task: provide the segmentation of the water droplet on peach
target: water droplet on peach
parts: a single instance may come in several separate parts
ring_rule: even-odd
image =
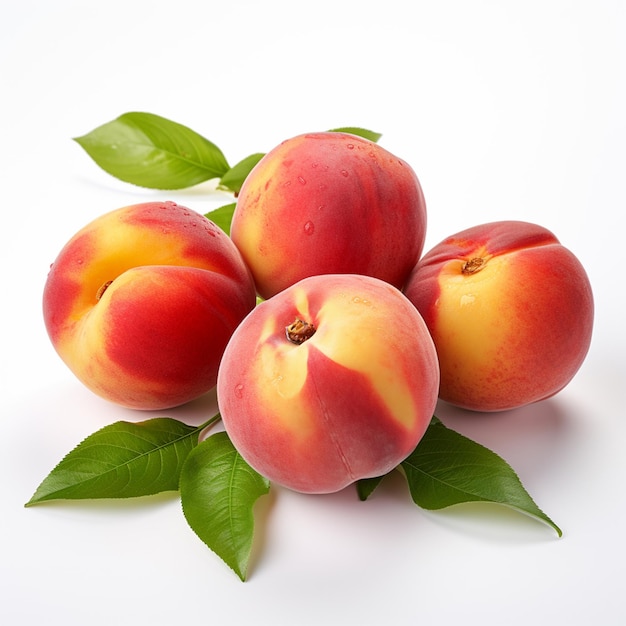
[[[309,221],[307,221],[304,226],[304,230],[305,234],[310,235],[314,234],[315,227],[313,222]]]

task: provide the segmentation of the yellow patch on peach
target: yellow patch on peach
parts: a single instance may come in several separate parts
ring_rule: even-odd
[[[306,441],[314,429],[315,419],[310,406],[306,402],[300,392],[305,384],[308,376],[308,346],[297,346],[286,342],[278,347],[269,343],[262,345],[259,353],[258,374],[265,384],[260,389],[261,396],[260,406],[271,406],[277,420],[285,432],[290,432],[296,440]]]
[[[94,305],[101,295],[106,284],[122,275],[127,270],[144,264],[146,258],[150,258],[150,264],[185,265],[185,242],[175,235],[168,235],[167,246],[163,246],[163,234],[156,235],[147,228],[141,228],[104,216],[98,230],[90,233],[90,263],[77,263],[72,267],[68,267],[67,278],[82,286],[80,297],[75,300],[67,321],[75,322],[84,316]],[[137,241],[141,241],[141,247],[137,246]]]
[[[291,399],[299,393],[304,385],[307,375],[308,346],[301,346],[289,345],[285,344],[280,346],[274,346],[270,344],[262,345],[259,358],[263,378],[268,382],[273,392],[280,397],[287,400]]]
[[[406,380],[400,375],[396,366],[398,357],[396,349],[400,347],[385,340],[385,336],[391,338],[398,333],[398,328],[390,331],[388,317],[389,307],[373,299],[370,293],[360,296],[349,293],[327,299],[317,316],[321,321],[326,317],[334,321],[326,325],[327,332],[320,336],[316,335],[311,339],[319,350],[336,363],[366,377],[375,391],[397,422],[408,428],[413,425],[417,410]],[[358,320],[365,316],[369,321],[369,329],[378,335],[377,341],[363,334],[361,330],[365,325]]]
[[[489,257],[485,254],[483,258],[487,260],[481,269],[471,274],[463,274],[463,267],[467,261],[463,260],[452,260],[444,266],[438,280],[439,284],[438,316],[434,330],[440,341],[438,345],[440,361],[444,363],[453,362],[463,364],[467,370],[476,367],[478,372],[493,366],[494,356],[506,337],[511,334],[511,324],[515,322],[515,317],[504,315],[500,300],[507,282],[511,280],[511,273],[507,271],[510,259],[506,256]],[[457,332],[460,315],[464,321],[463,333]],[[451,334],[445,337],[446,332]]]
[[[118,389],[121,396],[129,385],[129,379],[141,380],[142,387],[151,386],[153,391],[159,388],[159,384],[152,384],[138,376],[134,376],[127,371],[121,372],[119,366],[108,358],[108,343],[114,340],[116,329],[111,327],[107,318],[111,306],[110,302],[117,292],[132,290],[138,301],[148,301],[151,295],[149,271],[144,271],[140,268],[131,268],[120,275],[101,295],[99,306],[93,306],[83,314],[77,322],[72,334],[62,336],[57,348],[58,354],[72,361],[72,369],[81,380],[88,381],[88,386],[97,393],[109,395]],[[142,393],[148,396],[148,390],[144,389]],[[137,279],[137,273],[141,273],[141,280]]]
[[[313,425],[313,419],[306,404],[299,399],[299,394],[306,381],[308,373],[308,349],[306,345],[298,346],[286,340],[284,326],[279,326],[279,319],[272,316],[266,318],[260,330],[258,352],[255,356],[254,369],[259,380],[263,381],[258,390],[262,394],[261,405],[273,407],[277,419],[281,421],[283,429],[292,433],[294,437],[307,437]],[[297,423],[292,419],[292,415],[298,415]]]

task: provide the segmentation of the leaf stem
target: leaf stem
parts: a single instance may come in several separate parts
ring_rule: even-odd
[[[214,416],[210,418],[206,421],[198,426],[197,429],[200,432],[204,430],[209,428],[219,421],[221,420],[221,415],[218,411]]]

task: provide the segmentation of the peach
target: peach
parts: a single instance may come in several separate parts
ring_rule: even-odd
[[[258,472],[277,484],[305,493],[328,493],[337,491],[358,479],[383,475],[393,469],[413,451],[430,422],[437,399],[439,372],[434,344],[419,313],[398,289],[382,280],[362,275],[339,274],[307,277],[257,306],[244,320],[229,340],[218,375],[217,396],[224,427],[241,456]]]
[[[266,299],[307,276],[334,273],[353,273],[374,276],[401,288],[422,252],[426,227],[426,211],[423,193],[416,175],[409,165],[373,142],[347,133],[323,132],[299,135],[285,141],[264,156],[246,178],[238,198],[231,225],[231,236],[252,272],[260,295]]]
[[[200,396],[215,387],[219,362],[227,342],[237,325],[255,305],[256,295],[253,280],[237,249],[225,233],[203,216],[173,202],[149,202],[120,208],[99,217],[83,228],[67,242],[52,265],[45,284],[43,296],[43,316],[51,342],[63,361],[86,386],[101,397],[130,408],[156,410],[180,405]]]
[[[405,293],[422,315],[430,331],[437,349],[441,371],[440,398],[457,406],[477,411],[497,411],[515,408],[553,396],[569,383],[582,364],[590,346],[594,313],[592,290],[585,270],[574,254],[561,244],[552,232],[538,225],[517,221],[500,221],[470,228],[445,239],[426,254],[416,266],[405,288]]]

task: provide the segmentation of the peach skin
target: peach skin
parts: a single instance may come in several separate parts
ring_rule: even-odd
[[[228,343],[218,375],[217,396],[224,427],[243,458],[261,474],[276,483],[304,493],[333,493],[361,478],[380,476],[392,470],[414,450],[432,418],[439,384],[439,372],[434,344],[419,313],[400,291],[384,281],[367,276],[343,274],[308,277],[257,306],[243,321]]]
[[[581,366],[590,346],[594,315],[593,295],[587,274],[575,255],[562,245],[552,232],[538,225],[517,221],[500,221],[470,228],[445,239],[426,254],[416,266],[405,288],[405,293],[422,315],[430,331],[437,349],[441,371],[440,398],[457,406],[477,411],[499,411],[515,408],[553,396],[567,385]]]
[[[252,278],[234,244],[220,229],[203,216],[173,202],[150,202],[120,208],[97,218],[78,232],[63,248],[51,267],[43,292],[43,316],[51,342],[61,358],[80,380],[95,393],[111,401],[130,408],[156,410],[180,405],[200,396],[215,386],[219,362],[227,342],[237,325],[255,305],[255,290]]]
[[[266,154],[246,178],[238,198],[231,225],[231,236],[252,272],[260,296],[267,298],[307,276],[334,273],[354,273],[374,276],[401,288],[419,257],[423,248],[426,226],[426,207],[421,187],[416,175],[409,165],[373,142],[347,133],[327,132],[301,135],[287,140]]]

